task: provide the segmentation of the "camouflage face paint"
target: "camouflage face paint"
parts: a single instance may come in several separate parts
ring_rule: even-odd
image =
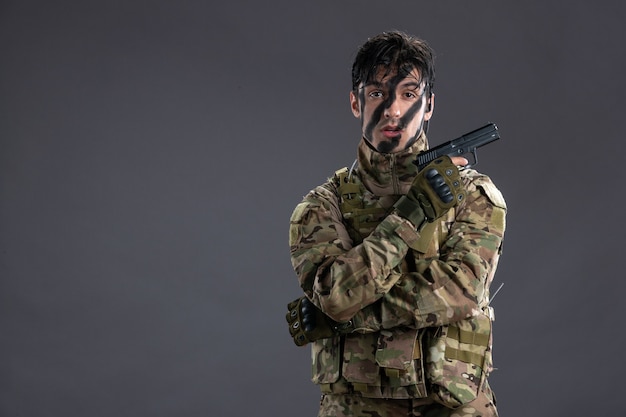
[[[359,99],[361,107],[361,121],[364,139],[376,150],[381,153],[389,153],[397,149],[402,139],[402,133],[409,125],[413,121],[424,105],[424,92],[419,96],[418,100],[409,107],[398,121],[398,134],[394,136],[388,136],[378,142],[374,138],[374,129],[383,121],[384,112],[391,107],[397,98],[397,89],[401,82],[411,75],[403,71],[399,74],[397,74],[385,83],[380,83],[374,82],[369,85],[379,86],[386,91],[386,96],[384,101],[375,108],[366,122],[364,115],[365,111],[365,86],[360,89],[359,94]],[[422,118],[414,134],[408,139],[406,144],[404,144],[403,149],[410,147],[418,138],[422,130],[424,122]],[[419,81],[415,83],[416,91],[422,85]]]
[[[401,117],[399,125],[403,129],[413,120],[424,104],[424,94],[423,92],[418,101],[411,106],[407,111],[404,116]],[[422,118],[414,136],[410,138],[406,144],[404,149],[406,149],[413,145],[419,137],[424,125],[424,119]]]
[[[376,107],[371,116],[368,123],[363,132],[365,138],[373,147],[373,131],[377,124],[381,121],[384,111],[390,107],[396,99],[396,89],[400,82],[407,77],[398,74],[386,83],[385,87],[388,92],[387,97],[381,104]],[[388,142],[384,142],[378,145],[376,148],[379,152],[385,153],[397,146],[401,136],[399,133],[397,136],[393,138]],[[365,102],[364,98],[365,96],[365,88],[362,89],[363,99],[363,109]],[[381,83],[372,83],[376,85]],[[392,145],[393,141],[396,143]]]

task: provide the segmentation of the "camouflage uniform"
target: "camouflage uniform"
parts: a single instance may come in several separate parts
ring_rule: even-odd
[[[483,416],[498,415],[486,378],[492,368],[491,353],[491,328],[493,313],[489,304],[489,288],[498,263],[505,226],[506,207],[503,197],[488,177],[470,169],[460,170],[468,196],[462,204],[418,231],[413,224],[394,213],[393,204],[408,190],[417,171],[413,161],[417,153],[426,148],[426,138],[423,134],[413,146],[399,153],[383,154],[375,152],[362,140],[358,148],[358,167],[352,172],[340,171],[325,183],[309,192],[293,212],[290,223],[290,246],[293,265],[306,296],[332,319],[342,322],[351,320],[355,328],[351,333],[317,341],[312,344],[313,380],[324,393],[319,414],[340,416],[373,415],[373,410],[390,409],[385,415],[394,415],[391,409],[406,410],[397,415],[434,416]]]

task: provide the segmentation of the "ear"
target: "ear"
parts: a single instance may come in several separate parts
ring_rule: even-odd
[[[350,91],[350,104],[353,115],[357,118],[360,118],[361,116],[360,102],[353,91]]]
[[[426,112],[424,115],[424,120],[427,121],[431,118],[434,110],[434,105],[435,97],[434,93],[431,93],[429,100],[427,101],[426,108]]]

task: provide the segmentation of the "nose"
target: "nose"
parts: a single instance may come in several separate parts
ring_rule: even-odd
[[[390,118],[399,118],[400,116],[400,107],[398,102],[394,99],[389,105],[385,107],[384,113],[384,117],[389,119]]]

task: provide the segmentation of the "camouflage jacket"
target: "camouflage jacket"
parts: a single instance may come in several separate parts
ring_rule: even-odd
[[[451,403],[471,401],[471,392],[478,390],[491,369],[491,319],[488,291],[499,259],[505,226],[506,206],[503,197],[488,177],[470,169],[460,170],[468,194],[465,201],[442,218],[417,231],[413,224],[394,213],[393,205],[409,188],[417,170],[412,162],[418,152],[425,148],[426,139],[423,135],[412,147],[400,153],[382,154],[375,152],[362,140],[358,148],[358,166],[351,172],[339,171],[325,183],[309,192],[293,212],[290,223],[290,247],[293,265],[306,296],[331,318],[340,322],[352,320],[356,329],[352,333],[312,343],[313,381],[329,392],[358,392],[365,396],[387,398],[416,398],[428,396],[452,396]]]

